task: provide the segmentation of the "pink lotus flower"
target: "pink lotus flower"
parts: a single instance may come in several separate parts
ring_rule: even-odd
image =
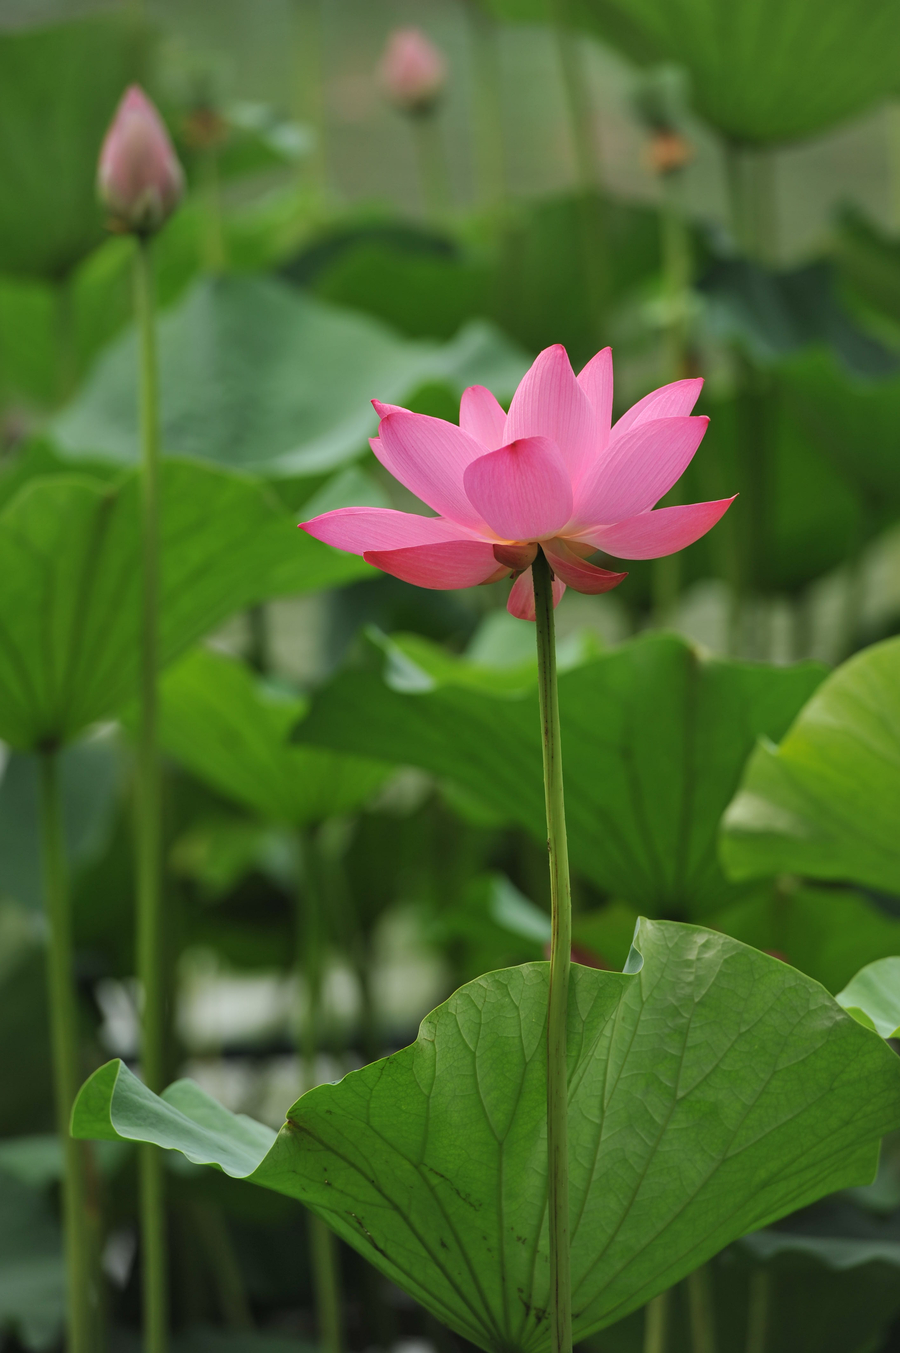
[[[167,130],[156,108],[139,87],[132,84],[122,97],[103,143],[99,160],[97,184],[101,201],[111,214],[113,228],[147,235],[158,230],[178,205],[184,190],[184,175]]]
[[[300,525],[319,540],[357,554],[384,571],[420,587],[446,589],[463,588],[515,576],[507,609],[518,618],[535,620],[531,564],[540,546],[553,569],[555,605],[567,586],[589,595],[609,591],[628,575],[600,568],[588,559],[599,550],[620,559],[648,559],[674,553],[703,536],[722,516],[734,498],[652,510],[685,471],[706,430],[708,418],[689,416],[702,388],[702,378],[680,380],[648,394],[611,426],[613,379],[611,349],[603,349],[575,378],[564,347],[559,344],[542,351],[520,383],[507,414],[486,387],[472,386],[462,396],[459,425],[372,401],[382,420],[371,449],[390,473],[439,515],[428,517],[385,509],[350,507],[325,513]]]
[[[380,67],[380,79],[387,98],[399,110],[412,113],[422,113],[430,110],[443,90],[447,76],[447,64],[442,53],[420,29],[410,27],[397,29],[390,35]]]

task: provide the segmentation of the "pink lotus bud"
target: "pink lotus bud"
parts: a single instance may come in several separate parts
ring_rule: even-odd
[[[111,228],[138,234],[150,234],[158,230],[178,205],[184,191],[184,175],[167,130],[156,108],[139,87],[133,84],[123,95],[104,140],[99,161],[97,182],[100,199],[111,214]]]
[[[431,111],[443,90],[447,77],[447,63],[442,53],[421,30],[414,28],[399,28],[390,35],[380,66],[381,83],[388,100],[401,111],[413,114],[421,114]]]

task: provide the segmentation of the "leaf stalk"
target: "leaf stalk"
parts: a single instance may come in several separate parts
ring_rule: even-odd
[[[73,974],[73,946],[71,904],[65,859],[59,784],[58,750],[53,749],[40,754],[40,796],[43,893],[49,925],[47,952],[47,974],[56,1121],[63,1156],[62,1199],[64,1247],[67,1290],[66,1323],[68,1353],[91,1353],[96,1302],[91,1264],[92,1241],[88,1215],[88,1193],[85,1168],[86,1143],[73,1139],[68,1128],[71,1112],[81,1079],[79,1060],[78,1013]]]
[[[571,1353],[572,1339],[567,1132],[568,1091],[567,1078],[567,1030],[568,994],[571,964],[571,894],[566,831],[557,680],[552,572],[543,552],[539,549],[532,568],[535,601],[540,709],[551,894],[551,940],[547,1043],[547,1111],[551,1353]]]
[[[163,1089],[165,1004],[163,962],[162,857],[161,824],[161,777],[157,744],[158,698],[157,688],[160,573],[160,472],[159,399],[155,328],[154,282],[149,237],[137,236],[135,254],[135,308],[139,348],[139,418],[142,464],[142,580],[139,730],[137,752],[136,888],[137,892],[137,969],[143,995],[141,1061],[144,1082],[157,1094]],[[165,1185],[162,1154],[157,1147],[147,1143],[140,1148],[139,1179],[142,1256],[144,1350],[148,1353],[166,1353],[168,1342],[168,1264],[165,1218]]]

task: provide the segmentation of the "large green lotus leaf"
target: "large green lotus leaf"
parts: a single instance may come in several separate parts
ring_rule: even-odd
[[[852,479],[826,455],[817,439],[781,398],[774,378],[731,399],[707,403],[704,410],[712,416],[702,459],[696,457],[684,484],[686,500],[705,500],[736,492],[739,496],[719,528],[690,549],[685,563],[689,567],[693,552],[706,557],[708,573],[723,571],[729,533],[740,553],[746,574],[756,589],[781,594],[801,588],[842,563],[858,541],[864,528],[860,497]],[[816,493],[810,493],[810,483],[816,483]]]
[[[26,750],[71,739],[92,722],[118,714],[137,690],[141,576],[139,475],[134,471],[112,486],[74,475],[60,475],[27,483],[0,514],[0,739]],[[162,484],[160,655],[164,666],[235,610],[267,597],[335,585],[360,575],[360,561],[305,538],[255,481],[239,474],[187,462],[171,461],[164,465]]]
[[[177,305],[165,312],[159,324],[163,443],[167,451],[272,474],[312,473],[333,467],[358,455],[378,426],[371,398],[399,404],[427,381],[446,382],[459,394],[469,384],[485,384],[501,397],[512,395],[528,359],[486,322],[472,321],[448,344],[404,339],[372,317],[332,307],[272,278],[228,277],[199,281]],[[135,334],[131,329],[102,356],[82,393],[57,421],[56,432],[62,447],[73,455],[101,452],[123,463],[138,459]]]
[[[211,786],[267,818],[299,827],[361,806],[386,778],[390,768],[371,761],[290,743],[290,733],[305,711],[307,702],[259,680],[244,664],[200,648],[192,652],[168,671],[161,685],[160,740],[168,752]]]
[[[778,747],[768,739],[761,741],[748,764],[738,793],[724,818],[721,848],[723,862],[732,878],[745,879],[787,871],[815,878],[848,881],[900,894],[900,838],[897,831],[897,810],[900,803],[900,639],[892,639],[861,651],[834,672],[810,700]]]
[[[900,958],[892,954],[869,964],[856,974],[843,990],[835,997],[838,1003],[862,1023],[874,1029],[884,1038],[894,1038],[900,1035]]]
[[[598,34],[640,63],[673,62],[689,70],[694,107],[723,133],[740,141],[761,143],[785,141],[812,135],[872,105],[896,89],[896,69],[892,54],[900,41],[900,12],[892,0],[862,0],[850,6],[843,0],[635,0],[573,0],[569,7],[572,22]],[[498,17],[529,22],[550,17],[557,7],[546,0],[487,0]]]
[[[96,17],[46,28],[3,33],[0,37],[0,156],[3,190],[0,200],[0,271],[52,278],[62,277],[103,238],[103,219],[95,188],[97,158],[104,134],[125,86],[134,81],[144,81],[147,62],[147,33],[137,24],[113,17]]]
[[[854,294],[857,303],[895,321],[900,317],[900,244],[892,232],[883,228],[864,215],[858,208],[847,206],[842,212],[833,240],[832,249],[845,291]]]
[[[716,830],[758,734],[779,737],[822,678],[823,669],[812,663],[783,668],[709,658],[675,635],[647,635],[560,675],[559,687],[569,844],[573,866],[608,891],[644,910],[697,914],[734,896],[716,858]],[[498,677],[496,695],[420,671],[418,686],[413,682],[414,659],[405,652],[399,691],[390,687],[376,671],[350,670],[319,692],[297,735],[304,742],[423,768],[451,778],[543,840],[545,833],[537,691],[510,692],[507,678]]]
[[[788,406],[817,446],[832,460],[842,475],[865,496],[876,514],[892,509],[894,517],[900,500],[900,465],[898,429],[900,422],[900,377],[878,380],[860,380],[847,374],[828,351],[815,350],[793,360],[779,373],[779,385]]]
[[[577,1339],[619,1319],[702,1263],[730,1241],[834,1190],[874,1177],[880,1137],[900,1123],[900,1064],[883,1042],[844,1013],[820,986],[783,964],[709,930],[642,920],[626,973],[573,968],[569,1031],[569,1144],[574,1328]],[[118,1061],[100,1069],[82,1089],[72,1117],[76,1136],[148,1140],[300,1199],[376,1266],[459,1333],[488,1350],[544,1350],[549,1343],[545,1117],[547,965],[540,962],[489,974],[465,986],[423,1022],[416,1044],[299,1099],[276,1140],[262,1125],[227,1113],[190,1082],[178,1082],[159,1101]]]

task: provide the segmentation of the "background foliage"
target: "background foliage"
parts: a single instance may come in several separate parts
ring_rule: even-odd
[[[741,495],[719,528],[676,560],[634,564],[623,588],[602,598],[567,596],[560,610],[560,688],[581,984],[627,1005],[625,964],[639,914],[648,935],[685,920],[756,947],[759,989],[833,995],[887,1038],[900,1024],[893,959],[900,951],[900,876],[895,838],[900,751],[900,126],[895,98],[898,8],[891,0],[661,2],[657,0],[150,0],[143,6],[2,2],[0,21],[0,1061],[0,1343],[5,1353],[59,1346],[63,1285],[46,1011],[35,753],[60,745],[67,848],[75,899],[81,1049],[85,1077],[112,1056],[137,1064],[132,862],[132,740],[139,575],[131,241],[107,234],[93,191],[98,144],[124,84],[139,78],[160,103],[188,171],[188,199],[155,243],[164,433],[162,676],[170,1074],[199,1082],[194,1110],[249,1115],[260,1160],[301,1090],[382,1058],[408,1078],[419,1019],[463,985],[503,1000],[503,969],[541,959],[549,934],[532,629],[506,617],[503,585],[460,593],[420,593],[296,532],[297,520],[347,503],[416,508],[367,450],[373,396],[455,421],[464,386],[483,382],[506,402],[536,351],[562,340],[577,367],[609,341],[616,351],[616,412],[666,380],[702,373],[710,430],[682,488],[687,499]],[[716,1241],[673,1266],[669,1353],[701,1353],[688,1272],[700,1258],[719,1348],[761,1353],[888,1353],[900,1347],[900,1157],[888,1138],[875,1185],[836,1170],[831,1196],[715,1253]],[[317,1339],[303,1199],[327,1212],[312,1186],[264,1190],[169,1155],[175,1346],[184,1353],[281,1353]],[[98,1142],[92,1169],[113,1351],[132,1348],[140,1320],[133,1146]],[[347,1347],[465,1347],[466,1320],[449,1297],[442,1310],[458,1339],[347,1246],[340,1247]],[[391,27],[417,22],[447,51],[451,71],[422,170],[417,128],[385,103],[374,68]],[[589,1353],[635,1353],[644,1346],[640,1309],[584,1340]],[[875,1080],[893,1074],[862,1030],[849,1030],[872,1064],[852,1095],[879,1116]],[[462,994],[431,1017],[452,1036]],[[684,167],[662,173],[660,154],[676,138]]]

